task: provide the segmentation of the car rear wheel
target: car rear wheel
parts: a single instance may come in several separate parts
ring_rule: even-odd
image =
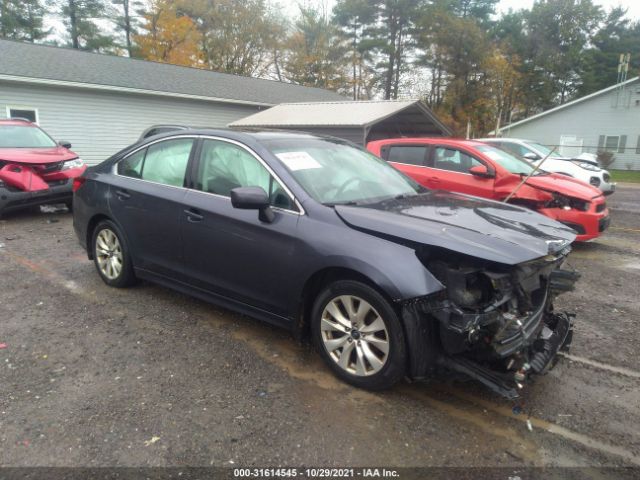
[[[322,292],[315,301],[312,314],[312,333],[316,346],[324,360],[337,376],[354,386],[374,390],[389,388],[404,377],[406,369],[406,349],[403,331],[397,314],[388,301],[375,290],[367,285],[356,281],[346,280],[333,283]]]
[[[134,283],[136,279],[128,251],[122,235],[119,230],[113,222],[105,220],[99,223],[94,230],[92,243],[94,262],[97,270],[102,279],[107,285],[119,288],[129,286]]]

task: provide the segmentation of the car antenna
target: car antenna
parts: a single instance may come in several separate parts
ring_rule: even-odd
[[[553,148],[535,167],[520,183],[502,202],[507,203],[518,191],[526,182],[529,178],[539,170],[542,165],[556,150],[557,146],[554,146]]]

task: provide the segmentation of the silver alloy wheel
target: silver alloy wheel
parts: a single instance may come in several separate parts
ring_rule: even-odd
[[[387,361],[389,352],[389,335],[384,320],[370,304],[361,298],[349,295],[343,295],[334,298],[325,306],[321,318],[321,335],[324,347],[329,355],[341,368],[349,373],[359,376],[367,376],[375,374],[381,370]]]
[[[120,276],[123,266],[123,255],[121,245],[115,233],[108,228],[104,228],[96,235],[95,253],[99,269],[104,276],[110,280],[114,280]]]

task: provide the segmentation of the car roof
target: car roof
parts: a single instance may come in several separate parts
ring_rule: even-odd
[[[30,126],[35,127],[37,126],[30,121],[26,119],[16,118],[12,118],[10,119],[0,119],[0,125],[11,125]]]
[[[502,142],[523,143],[537,143],[537,142],[533,140],[517,138],[505,137],[493,137],[495,138],[490,138],[478,139],[476,140],[483,142]]]
[[[479,141],[459,138],[439,137],[399,137],[373,141],[369,142],[369,144],[378,144],[383,145],[391,143],[400,144],[423,144],[430,145],[435,144],[457,146],[473,147],[482,145],[484,143]]]
[[[251,140],[260,142],[274,140],[299,139],[330,139],[348,143],[347,141],[339,138],[298,131],[294,131],[271,129],[239,128],[228,129],[226,128],[186,128],[188,129],[174,130],[149,137],[143,140],[158,139],[180,135],[205,135],[218,136],[245,142]]]

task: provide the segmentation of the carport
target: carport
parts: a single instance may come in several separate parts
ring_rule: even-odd
[[[370,141],[387,138],[449,136],[453,134],[433,113],[424,103],[418,100],[410,101],[355,101],[333,102],[310,102],[281,104],[233,122],[228,126],[238,128],[272,128],[303,131],[311,133],[339,137],[363,145]]]

